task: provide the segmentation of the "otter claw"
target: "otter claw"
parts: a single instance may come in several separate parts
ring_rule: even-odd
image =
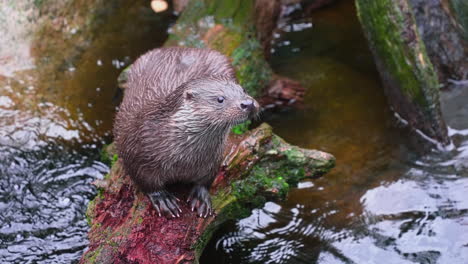
[[[198,185],[194,186],[187,200],[188,203],[190,203],[190,207],[192,212],[196,210],[197,217],[201,217],[205,218],[210,215],[212,215],[211,200],[210,195],[206,187]]]
[[[172,218],[179,217],[180,217],[180,212],[183,212],[182,211],[177,204],[178,198],[164,190],[160,191],[158,191],[148,194],[148,196],[153,206],[156,210],[158,213],[159,218],[163,215],[167,217],[171,216]]]

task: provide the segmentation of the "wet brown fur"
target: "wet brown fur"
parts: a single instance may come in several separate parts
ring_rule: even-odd
[[[234,71],[228,59],[216,51],[202,49],[173,47],[153,50],[140,57],[132,66],[128,75],[128,83],[124,98],[116,117],[114,127],[114,135],[119,157],[123,162],[124,168],[141,190],[147,193],[163,189],[166,185],[179,182],[192,183],[209,187],[215,177],[221,163],[226,137],[232,125],[245,119],[239,108],[230,105],[225,109],[216,109],[216,104],[211,102],[216,99],[217,93],[225,93],[227,98],[241,99],[248,97],[237,83]],[[207,104],[190,100],[198,98]]]

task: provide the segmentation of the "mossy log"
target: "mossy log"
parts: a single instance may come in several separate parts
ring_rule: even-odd
[[[320,151],[303,149],[290,145],[272,133],[271,127],[264,123],[259,127],[241,134],[231,133],[225,153],[225,159],[210,191],[215,215],[207,218],[198,218],[182,201],[180,204],[183,211],[182,217],[174,219],[159,218],[146,197],[134,187],[129,177],[125,175],[116,156],[111,154],[110,159],[115,160],[110,173],[104,180],[95,182],[99,189],[97,197],[89,204],[87,215],[91,229],[88,236],[90,241],[89,248],[82,257],[81,263],[196,263],[215,229],[226,220],[248,216],[253,208],[261,206],[268,200],[280,200],[285,198],[289,188],[304,178],[320,176],[330,170],[336,162],[332,155]],[[258,98],[266,94],[275,97],[275,104],[301,100],[304,91],[297,82],[276,76],[272,71],[265,59],[265,50],[269,49],[271,33],[276,24],[276,20],[279,10],[279,1],[261,0],[223,1],[205,0],[203,1],[190,1],[176,23],[170,30],[170,36],[165,46],[183,46],[206,47],[218,50],[230,58],[236,70],[239,83],[251,94]],[[187,193],[186,186],[175,186],[175,191],[184,202]],[[125,72],[119,78],[120,86],[125,87]],[[271,102],[266,99],[259,102]]]
[[[419,33],[409,0],[356,0],[357,12],[365,34],[369,41],[371,50],[374,56],[385,90],[391,108],[412,127],[416,129],[432,142],[440,142],[444,144],[448,144],[447,128],[441,114],[439,98],[439,92],[440,84],[433,66],[427,55],[425,46]]]
[[[262,206],[266,200],[284,199],[290,187],[306,177],[314,177],[324,174],[334,166],[334,157],[330,154],[314,150],[303,149],[290,145],[272,133],[270,125],[262,124],[257,128],[242,135],[231,135],[222,167],[211,189],[212,199],[215,216],[206,218],[198,218],[185,203],[180,203],[183,212],[181,218],[169,219],[159,217],[146,196],[135,188],[129,177],[124,174],[119,161],[114,164],[110,173],[105,180],[95,183],[100,186],[98,195],[89,205],[87,215],[91,229],[89,233],[89,248],[82,258],[80,263],[197,263],[202,251],[215,229],[222,223],[229,219],[249,216],[251,208]],[[184,186],[178,186],[176,190],[181,201],[185,200],[187,192]]]

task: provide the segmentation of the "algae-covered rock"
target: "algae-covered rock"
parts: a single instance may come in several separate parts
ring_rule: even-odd
[[[252,208],[261,206],[268,200],[285,198],[289,188],[304,178],[320,176],[328,171],[334,166],[335,160],[332,155],[320,151],[303,149],[290,145],[272,133],[270,125],[262,124],[257,128],[242,135],[230,135],[223,165],[211,189],[212,198],[215,215],[207,218],[198,218],[183,201],[179,203],[183,211],[181,218],[169,219],[159,217],[146,196],[135,188],[130,178],[124,174],[120,162],[115,163],[106,179],[97,183],[100,188],[98,196],[90,203],[87,213],[91,229],[89,233],[89,250],[82,256],[81,263],[188,263],[197,262],[213,231],[222,223],[229,219],[248,216]],[[186,200],[187,192],[185,187],[177,186],[175,190],[181,201]],[[114,156],[111,152],[110,157]]]
[[[407,0],[383,0],[379,1],[369,0],[356,0],[358,15],[376,62],[391,108],[412,127],[418,130],[433,142],[441,142],[448,145],[447,129],[441,114],[439,96],[440,84],[433,66],[427,55],[425,46],[419,33],[412,9]]]

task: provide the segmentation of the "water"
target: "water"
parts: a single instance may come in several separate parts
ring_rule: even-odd
[[[0,263],[68,263],[77,262],[88,244],[87,235],[88,227],[85,216],[87,204],[95,195],[96,191],[91,182],[102,178],[109,170],[108,166],[100,162],[99,150],[103,144],[110,142],[112,122],[115,109],[119,102],[119,93],[117,87],[117,77],[124,67],[144,52],[163,43],[167,36],[166,31],[173,18],[169,13],[155,14],[146,1],[121,1],[117,4],[109,3],[109,8],[99,13],[103,21],[95,31],[76,34],[72,32],[64,37],[53,32],[43,32],[43,36],[33,40],[32,66],[18,65],[17,71],[8,64],[8,69],[0,67],[0,89],[0,211]],[[12,49],[13,55],[30,53]],[[83,43],[79,38],[84,36],[90,40]]]
[[[302,147],[315,148],[333,153],[337,159],[337,166],[321,179],[303,182],[289,194],[288,199],[282,202],[268,202],[263,208],[254,210],[250,217],[225,224],[214,236],[202,258],[202,263],[453,263],[468,263],[468,128],[468,87],[460,87],[444,92],[442,96],[444,114],[450,129],[454,149],[442,150],[434,149],[423,154],[400,126],[389,110],[371,57],[354,12],[353,1],[340,1],[330,8],[318,11],[310,17],[289,22],[284,25],[273,46],[274,52],[270,62],[278,73],[301,81],[307,89],[304,108],[275,113],[267,118],[275,132],[290,142]]]

